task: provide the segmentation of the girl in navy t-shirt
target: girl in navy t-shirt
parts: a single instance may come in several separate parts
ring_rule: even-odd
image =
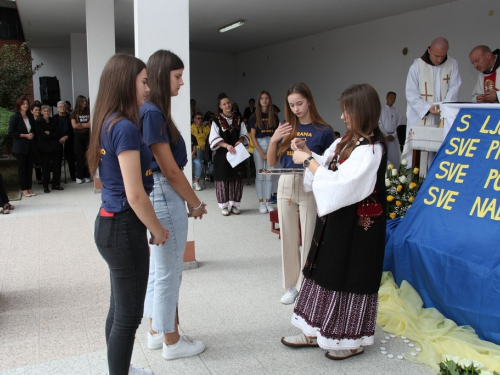
[[[148,285],[143,315],[150,318],[150,326],[147,335],[147,345],[149,349],[163,349],[163,357],[168,360],[196,355],[204,351],[205,347],[201,341],[190,339],[186,336],[180,335],[178,330],[177,307],[183,268],[183,256],[187,242],[188,222],[187,204],[191,217],[200,218],[206,213],[205,204],[199,200],[182,170],[188,161],[186,145],[171,117],[171,98],[177,96],[180,88],[184,83],[182,77],[184,65],[180,58],[170,51],[159,50],[148,59],[147,69],[150,88],[149,99],[141,108],[141,121],[144,140],[151,149],[154,157],[150,159],[154,180],[154,188],[149,197],[160,221],[170,232],[170,239],[163,245],[152,249],[151,254]]]
[[[316,220],[316,204],[313,194],[304,192],[302,181],[302,174],[281,175],[279,180],[277,201],[281,243],[283,272],[283,287],[287,290],[280,300],[284,304],[292,304],[297,296],[303,279],[302,272],[310,248]],[[317,110],[310,90],[305,83],[295,83],[287,89],[286,123],[279,125],[271,139],[267,154],[268,164],[273,167],[279,159],[282,167],[302,170],[304,166],[293,163],[293,152],[291,148],[292,139],[299,138],[304,139],[309,149],[321,155],[334,141],[333,129],[322,119]]]
[[[111,291],[110,306],[106,323],[106,337],[109,374],[124,374],[135,371],[130,363],[136,331],[141,321],[149,269],[149,252],[147,229],[151,232],[150,243],[157,245],[164,243],[168,236],[168,232],[158,220],[148,197],[153,184],[150,166],[151,154],[141,137],[137,125],[139,117],[138,107],[143,104],[149,90],[145,64],[137,58],[127,55],[115,55],[108,62],[104,68],[101,78],[92,121],[93,127],[87,156],[90,172],[95,175],[99,167],[99,176],[102,183],[102,206],[96,219],[94,237],[98,249],[110,269]]]
[[[267,91],[263,91],[257,96],[258,103],[252,116],[249,121],[249,125],[250,133],[254,147],[254,153],[253,153],[257,175],[256,176],[256,190],[259,201],[259,211],[264,214],[275,210],[270,203],[272,191],[272,178],[271,174],[265,174],[259,173],[259,169],[268,169],[267,156],[267,150],[272,136],[279,123],[278,116],[275,114],[271,96]]]

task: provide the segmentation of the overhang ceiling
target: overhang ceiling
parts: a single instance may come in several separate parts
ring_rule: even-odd
[[[448,3],[457,0],[295,0],[190,0],[190,41],[192,50],[237,53],[335,29]],[[68,47],[70,42],[70,33],[85,33],[85,0],[16,0],[25,36],[29,39],[32,47]],[[115,0],[116,47],[132,47],[134,43],[133,10],[133,0]],[[240,19],[245,19],[246,25],[223,34],[218,33],[218,29]],[[0,4],[6,0],[0,0]]]

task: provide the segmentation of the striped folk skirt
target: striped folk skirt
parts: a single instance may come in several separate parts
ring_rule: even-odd
[[[362,346],[373,345],[376,322],[378,302],[378,293],[367,295],[342,292],[328,290],[318,285],[314,280],[305,278],[295,305],[292,324],[302,330],[307,336],[316,336],[319,346],[324,349],[331,350],[357,349]]]

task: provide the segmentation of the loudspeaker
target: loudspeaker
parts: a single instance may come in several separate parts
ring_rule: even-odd
[[[51,77],[45,76],[43,77],[39,77],[40,87],[41,102],[44,104],[52,106],[52,107],[57,106],[57,102],[61,100],[60,97],[60,93],[59,82],[57,77]]]

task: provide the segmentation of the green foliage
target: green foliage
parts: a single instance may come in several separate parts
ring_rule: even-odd
[[[26,93],[32,83],[32,78],[36,71],[40,69],[43,64],[38,64],[32,68],[32,60],[28,42],[24,42],[18,49],[18,45],[6,45],[0,49],[0,107],[12,109],[17,99]]]
[[[9,120],[13,112],[8,110],[4,108],[0,108],[0,145],[1,145],[5,142],[6,138],[8,135],[8,128]]]

